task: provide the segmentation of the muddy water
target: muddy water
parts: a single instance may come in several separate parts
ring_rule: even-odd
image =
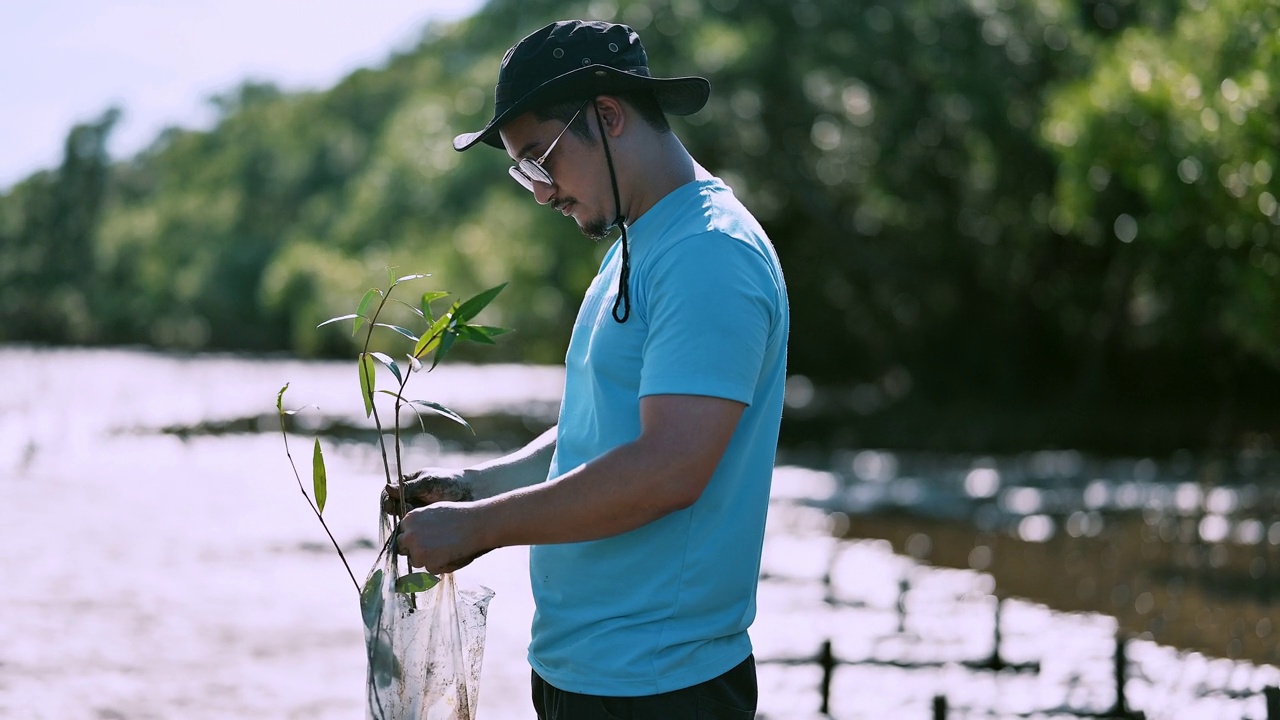
[[[884,538],[899,552],[934,565],[990,572],[999,595],[1034,599],[1061,610],[1097,612],[1116,616],[1124,633],[1208,655],[1270,663],[1280,662],[1280,457],[1273,450],[1196,462],[1185,456],[1171,459],[1096,460],[1061,452],[1034,453],[1014,458],[944,458],[865,451],[850,454],[828,477],[832,487],[821,504],[838,513],[840,533],[853,538]]]
[[[1075,538],[1062,534],[1038,543],[1007,535],[976,531],[971,523],[889,515],[852,518],[847,531],[850,537],[884,538],[898,553],[915,554],[930,564],[963,569],[977,563],[995,579],[995,590],[1000,596],[1028,598],[1062,610],[1105,613],[1116,617],[1123,632],[1165,644],[1214,655],[1267,663],[1280,662],[1280,606],[1267,577],[1253,578],[1248,572],[1254,558],[1267,556],[1252,549],[1227,548],[1231,558],[1219,567],[1186,567],[1176,545],[1151,541],[1152,526],[1140,516],[1111,517],[1105,535]]]
[[[945,699],[951,717],[1100,717],[1119,709],[1144,713],[1147,718],[1268,718],[1265,689],[1280,685],[1280,670],[1275,666],[1189,650],[1126,632],[1114,614],[1054,608],[1032,598],[1044,596],[1061,564],[1020,579],[1019,594],[1001,585],[1005,573],[925,564],[876,533],[896,538],[919,555],[926,532],[937,548],[934,560],[965,558],[986,542],[986,556],[1025,561],[1007,543],[991,549],[996,537],[961,526],[945,534],[934,524],[909,517],[868,519],[827,513],[815,499],[840,495],[841,479],[833,474],[781,465],[774,476],[774,501],[761,584],[762,617],[754,635],[761,663],[761,683],[777,694],[761,702],[768,717],[820,717],[823,684],[828,687],[826,713],[835,718],[933,717],[935,698]],[[1123,686],[1116,678],[1117,638],[1124,638]],[[831,671],[823,678],[824,645]],[[1043,563],[1043,554],[1029,560]]]
[[[67,720],[111,718],[361,718],[365,660],[355,589],[298,493],[277,433],[241,431],[271,425],[276,391],[287,381],[293,405],[313,404],[293,437],[295,456],[306,456],[308,424],[364,422],[350,365],[220,357],[183,358],[128,351],[41,351],[0,348],[0,678],[0,718]],[[838,475],[782,465],[776,476],[754,640],[760,665],[762,717],[819,718],[826,683],[828,716],[840,718],[929,717],[933,696],[947,696],[954,717],[1072,717],[1075,712],[1103,712],[1116,701],[1110,663],[1118,621],[1105,611],[1063,612],[1035,593],[1054,573],[1005,575],[998,565],[1021,551],[998,531],[983,537],[990,561],[978,572],[968,562],[978,542],[960,526],[891,521],[844,504],[849,525],[832,524],[832,497],[846,498],[852,485]],[[1153,636],[1135,641],[1129,703],[1152,718],[1265,717],[1261,688],[1280,683],[1274,662],[1248,661],[1253,645],[1193,653],[1144,625]],[[523,658],[532,611],[525,550],[510,547],[484,556],[459,574],[459,581],[495,589],[478,707],[482,718],[528,718],[528,667]],[[324,437],[330,480],[326,518],[359,577],[372,561],[381,463],[370,443]],[[421,393],[473,417],[509,410],[544,423],[562,379],[555,368],[441,368]],[[455,443],[445,432],[410,444],[405,465],[462,465],[492,455],[497,447]],[[1010,664],[1038,664],[1036,672],[991,672],[975,666],[992,654],[997,594],[1013,598],[1002,605],[1002,655]],[[1062,546],[1037,542],[1025,567],[1053,566],[1044,558],[1095,557],[1087,544],[1078,551],[1060,534]],[[160,428],[230,427],[220,434],[157,432]],[[1134,603],[1155,585],[1133,584],[1126,605]],[[832,648],[829,674],[817,662],[825,642]],[[1116,577],[1123,576],[1122,542],[1116,540]],[[896,484],[879,475],[868,482],[882,489]],[[1109,598],[1101,573],[1093,594]],[[1130,529],[1160,535],[1160,525]],[[1189,585],[1179,601],[1191,606]]]
[[[346,364],[251,360],[231,357],[183,358],[124,351],[60,351],[0,350],[0,595],[0,719],[69,720],[112,718],[363,718],[365,658],[356,591],[295,485],[279,434],[173,435],[154,429],[262,415],[271,420],[278,388],[288,381],[293,405],[318,404],[309,416],[363,419],[354,370]],[[524,653],[531,611],[525,551],[512,548],[481,558],[458,579],[495,589],[480,705],[481,717],[524,717],[528,682]],[[325,516],[359,578],[374,560],[381,464],[370,444],[324,440],[330,491]],[[423,393],[467,414],[480,414],[505,394],[535,406],[559,392],[559,374],[535,368],[492,368],[482,372],[444,367]],[[411,444],[405,463],[461,465],[481,456],[457,454],[444,444],[428,439]],[[309,435],[293,435],[294,455],[309,459]]]

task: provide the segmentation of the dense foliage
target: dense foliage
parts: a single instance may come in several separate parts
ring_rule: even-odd
[[[0,341],[145,344],[182,349],[284,350],[308,356],[350,352],[350,339],[337,329],[314,327],[384,275],[384,266],[427,267],[442,288],[465,294],[510,280],[491,319],[516,330],[491,358],[559,362],[577,303],[601,256],[566,220],[537,206],[506,175],[501,151],[453,152],[448,140],[488,118],[497,61],[514,40],[554,18],[580,16],[625,21],[640,31],[657,74],[703,73],[714,81],[709,108],[673,125],[700,162],[732,184],[767,225],[788,274],[793,308],[792,370],[830,389],[811,404],[893,424],[895,415],[959,428],[978,411],[1042,420],[1057,411],[1079,418],[1027,440],[1074,442],[1070,427],[1185,414],[1188,425],[1274,430],[1247,418],[1280,400],[1280,196],[1278,192],[1280,11],[1270,0],[880,0],[677,0],[572,2],[492,0],[478,14],[457,24],[428,26],[419,45],[320,93],[290,94],[249,83],[213,100],[222,117],[210,132],[172,129],[137,157],[113,163],[103,149],[118,112],[71,130],[62,167],[32,176],[0,198]]]

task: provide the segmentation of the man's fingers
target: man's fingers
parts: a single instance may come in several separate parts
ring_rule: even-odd
[[[381,493],[381,506],[384,513],[391,514],[397,514],[401,508],[402,503],[398,491],[391,486],[386,486]]]
[[[390,514],[398,513],[403,509],[412,510],[422,505],[422,499],[412,486],[408,486],[410,482],[406,479],[400,483],[385,485],[381,495],[383,512]],[[401,490],[407,486],[407,491]]]
[[[443,567],[438,570],[431,570],[436,574],[443,574],[455,572],[469,565],[475,560],[489,552],[489,550],[485,550],[465,558],[453,560]]]
[[[410,566],[413,567],[412,558],[412,554],[410,553],[409,544],[406,540],[404,527],[401,524],[401,528],[397,534],[394,545],[395,554],[407,556],[409,558]]]

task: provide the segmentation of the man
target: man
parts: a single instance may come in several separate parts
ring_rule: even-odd
[[[571,21],[552,24],[524,38],[505,55],[499,73],[494,117],[483,129],[454,138],[459,152],[481,143],[505,149],[515,163],[509,173],[541,203],[574,218],[582,232],[597,240],[617,226],[622,236],[610,249],[579,310],[566,359],[566,382],[558,425],[517,453],[460,471],[423,470],[407,483],[406,499],[415,508],[402,521],[397,545],[413,564],[435,572],[452,572],[491,548],[529,544],[532,589],[536,605],[529,651],[535,709],[542,720],[613,718],[753,718],[757,683],[747,630],[753,619],[764,525],[781,413],[789,317],[784,282],[773,248],[762,229],[726,186],[697,164],[667,125],[665,114],[693,114],[705,104],[711,88],[705,78],[652,78],[637,34],[625,25]],[[395,488],[389,489],[388,505],[399,504]]]

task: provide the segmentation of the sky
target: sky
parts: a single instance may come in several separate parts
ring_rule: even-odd
[[[95,119],[114,104],[125,112],[108,145],[113,158],[127,157],[150,144],[165,126],[208,127],[214,116],[206,100],[249,79],[271,81],[288,90],[328,88],[356,68],[381,66],[394,50],[412,47],[429,19],[453,20],[478,10],[482,0],[217,0],[41,0],[37,2],[6,1],[0,4],[0,192],[40,169],[57,167],[65,138],[73,124]]]

